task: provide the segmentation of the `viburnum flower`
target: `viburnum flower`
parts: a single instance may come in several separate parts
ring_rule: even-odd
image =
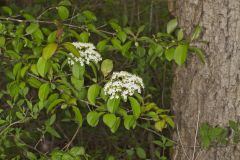
[[[132,96],[135,92],[140,93],[141,93],[141,89],[144,89],[143,79],[133,74],[129,73],[125,71],[121,71],[119,72],[114,72],[109,82],[106,83],[104,87],[104,93],[110,97],[110,99],[114,99],[115,98],[117,99],[121,97],[126,101],[128,96]]]
[[[69,55],[71,56],[68,58],[68,62],[71,66],[72,65],[77,62],[79,62],[81,65],[82,66],[85,64],[89,65],[91,61],[92,62],[97,63],[102,60],[102,59],[101,55],[97,52],[95,46],[91,43],[74,42],[72,44],[74,45],[79,52],[80,53],[80,57],[78,57],[74,56],[71,52]]]

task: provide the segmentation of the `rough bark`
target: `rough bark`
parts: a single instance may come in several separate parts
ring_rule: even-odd
[[[227,126],[229,120],[239,120],[240,112],[240,0],[176,0],[177,16],[181,27],[185,29],[186,33],[189,34],[194,27],[199,24],[204,30],[202,39],[209,43],[203,47],[206,53],[206,64],[202,65],[196,57],[190,57],[185,67],[178,67],[176,70],[172,93],[173,101],[173,110],[176,117],[176,121],[178,128],[180,134],[175,133],[174,137],[180,145],[179,136],[180,136],[183,147],[179,145],[176,149],[175,158],[179,160],[187,160],[186,154],[192,160],[196,159],[197,154],[198,156],[197,160],[240,160],[240,145],[233,145],[225,147],[216,147],[206,151],[196,148],[194,153],[194,142],[197,123],[202,124],[203,122],[207,122],[213,125]],[[198,112],[200,112],[199,121],[198,120]],[[183,148],[186,152],[184,155]],[[195,145],[199,145],[198,141]]]

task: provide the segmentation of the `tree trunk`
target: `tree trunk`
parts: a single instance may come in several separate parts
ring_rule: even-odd
[[[176,149],[174,157],[177,160],[185,160],[189,159],[194,160],[240,160],[240,145],[229,145],[225,147],[215,147],[206,151],[199,148],[200,142],[195,140],[196,130],[197,126],[205,122],[213,125],[226,126],[229,120],[239,120],[240,112],[240,0],[176,0],[176,13],[181,27],[189,34],[194,28],[194,26],[199,25],[203,27],[203,40],[209,42],[203,48],[206,53],[206,64],[202,65],[197,58],[190,56],[185,67],[178,67],[176,70],[172,92],[173,104],[173,110],[176,117],[177,130],[173,137],[179,144]]]

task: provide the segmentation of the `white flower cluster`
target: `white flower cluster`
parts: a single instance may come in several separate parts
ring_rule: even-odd
[[[141,93],[141,89],[144,89],[143,79],[133,74],[129,73],[125,71],[120,71],[122,72],[114,72],[109,82],[106,83],[104,87],[104,91],[106,95],[110,96],[110,99],[116,98],[117,99],[121,97],[125,100],[126,100],[128,96],[132,96],[135,92]]]
[[[79,62],[81,65],[82,66],[85,64],[89,65],[91,61],[92,62],[93,62],[97,63],[102,60],[102,58],[100,54],[94,49],[96,49],[94,45],[91,43],[74,42],[72,44],[77,48],[80,54],[80,57],[78,57],[74,56],[71,52],[70,55],[71,57],[68,58],[68,62],[71,66],[72,65],[76,62]]]

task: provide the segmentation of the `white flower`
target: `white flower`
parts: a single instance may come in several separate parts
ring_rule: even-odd
[[[68,58],[68,62],[71,66],[72,65],[76,62],[79,62],[81,65],[82,66],[85,64],[89,65],[91,61],[92,62],[97,63],[102,60],[102,58],[100,54],[94,49],[96,49],[94,45],[91,43],[74,42],[72,44],[74,45],[79,52],[80,56],[81,57],[78,57],[74,56],[71,52],[69,55],[71,56]]]
[[[121,97],[125,100],[126,100],[128,96],[132,96],[135,92],[141,93],[141,89],[144,89],[143,79],[133,74],[129,73],[125,71],[120,71],[122,72],[114,72],[109,82],[106,83],[104,87],[104,91],[106,95],[110,96],[110,99],[116,98],[117,100],[120,96]]]

